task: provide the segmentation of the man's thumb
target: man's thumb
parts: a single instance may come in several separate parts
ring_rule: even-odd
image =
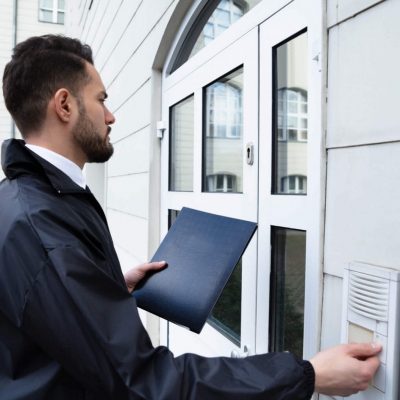
[[[348,350],[349,354],[357,358],[365,358],[373,356],[379,353],[382,349],[382,345],[376,342],[371,342],[373,343],[356,343],[350,344]]]

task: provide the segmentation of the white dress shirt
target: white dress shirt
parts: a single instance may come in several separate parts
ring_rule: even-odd
[[[60,170],[73,180],[75,183],[84,189],[86,188],[86,178],[81,168],[77,164],[55,152],[40,146],[30,144],[26,144],[27,149],[28,148]]]

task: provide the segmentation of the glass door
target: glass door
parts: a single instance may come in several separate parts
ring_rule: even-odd
[[[251,28],[239,32],[247,32],[232,42],[226,32],[221,34],[222,39],[204,51],[205,59],[195,56],[163,81],[163,120],[169,126],[162,142],[161,230],[164,236],[183,206],[258,222],[258,229],[200,336],[166,322],[162,323],[162,343],[169,346],[175,353],[193,352],[210,356],[220,355],[235,356],[273,351],[289,350],[301,356],[310,357],[318,350],[322,289],[322,248],[324,203],[325,159],[322,127],[324,111],[321,59],[322,28],[320,24],[322,11],[314,0],[298,0],[281,4],[274,13],[267,13],[270,2],[266,0],[259,3],[267,18],[252,13]]]
[[[309,357],[318,350],[321,302],[322,260],[322,235],[324,162],[322,126],[322,101],[320,57],[321,27],[312,23],[319,20],[318,9],[314,9],[308,0],[296,0],[260,25],[260,92],[259,113],[260,123],[259,142],[260,148],[258,200],[259,214],[257,305],[257,352],[276,351],[291,351],[301,357]]]
[[[181,209],[185,206],[226,216],[257,221],[258,144],[258,112],[257,108],[258,84],[258,28],[255,28],[192,71],[187,76],[164,91],[163,104],[163,120],[167,122],[168,129],[162,141],[162,234],[166,233]],[[219,355],[240,356],[255,351],[257,237],[256,233],[241,259],[201,334],[197,335],[171,323],[163,322],[163,344],[167,344],[175,354],[194,352],[209,356]]]

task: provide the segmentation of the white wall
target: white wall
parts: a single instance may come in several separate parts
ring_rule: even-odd
[[[0,65],[1,78],[3,76],[3,72],[6,64],[9,61],[13,42],[13,2],[9,0],[7,1],[1,1],[0,4]],[[0,97],[0,142],[9,137],[11,132],[11,118],[5,106],[2,94]],[[0,170],[0,179],[3,177],[1,169]]]
[[[116,248],[124,261],[122,267],[126,269],[149,258],[148,238],[149,234],[149,176],[151,135],[156,135],[151,128],[152,117],[151,110],[151,86],[152,64],[166,24],[173,9],[173,0],[159,0],[156,8],[152,2],[128,1],[118,2],[112,7],[105,1],[96,2],[85,18],[80,36],[93,46],[96,67],[100,72],[109,96],[108,104],[117,121],[113,128],[111,137],[115,147],[115,155],[108,164],[106,193],[107,199],[107,214],[111,230],[115,239]],[[100,21],[104,28],[97,31],[95,27]]]
[[[397,76],[400,69],[400,26],[397,19],[400,14],[400,2],[396,0],[347,2],[340,0],[328,0],[329,43],[328,66],[327,150],[328,154],[324,273],[324,301],[321,346],[326,347],[340,341],[341,308],[336,301],[342,297],[342,278],[344,266],[355,260],[387,267],[400,269],[400,249],[398,245],[400,232],[400,188],[400,122],[398,110],[400,87],[400,81]]]
[[[159,243],[159,191],[160,183],[158,179],[159,167],[157,160],[159,142],[156,136],[156,122],[160,114],[160,100],[155,102],[153,94],[160,90],[160,81],[153,69],[153,64],[167,25],[177,3],[176,0],[141,1],[137,0],[120,0],[113,2],[104,0],[94,1],[89,11],[89,1],[83,0],[79,2],[70,2],[68,34],[79,38],[93,48],[95,66],[99,71],[109,96],[107,105],[117,118],[110,135],[115,149],[114,155],[103,170],[101,165],[88,165],[88,170],[92,176],[105,174],[104,187],[104,205],[114,242],[123,270],[126,270],[149,259],[155,250],[155,245]],[[147,316],[147,326],[153,334],[152,338],[157,342],[158,328],[156,320]]]
[[[38,19],[39,2],[30,0],[16,0],[17,8],[17,23],[16,42],[18,43],[32,36],[42,35],[50,33],[55,34],[61,34],[65,32],[65,26],[63,25],[41,22]],[[14,44],[14,33],[13,29],[14,19],[14,0],[0,0],[0,73],[2,78],[5,66],[11,58],[12,49]],[[12,127],[12,122],[11,117],[5,106],[3,97],[1,93],[0,100],[0,143],[4,140],[11,137]],[[0,167],[0,178],[1,180],[4,176]],[[16,133],[19,138],[17,129]]]

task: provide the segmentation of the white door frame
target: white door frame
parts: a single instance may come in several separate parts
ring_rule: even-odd
[[[308,58],[309,62],[308,75],[309,104],[308,179],[307,196],[272,196],[264,190],[270,190],[271,150],[270,133],[267,140],[263,132],[271,132],[271,126],[267,115],[257,116],[253,125],[256,132],[260,131],[260,146],[263,156],[260,160],[260,181],[265,181],[260,187],[260,198],[268,198],[268,203],[272,210],[283,210],[273,215],[266,216],[264,207],[260,208],[258,217],[261,222],[258,239],[259,247],[255,262],[260,259],[260,265],[254,274],[257,278],[253,291],[258,294],[257,303],[249,304],[256,311],[255,320],[256,330],[252,341],[256,343],[251,352],[259,353],[268,351],[268,305],[264,301],[269,298],[270,248],[270,225],[307,230],[306,265],[306,284],[304,332],[304,358],[311,357],[319,348],[321,317],[323,242],[323,229],[325,206],[325,91],[323,84],[325,80],[326,39],[323,33],[323,6],[319,0],[266,0],[259,4],[207,47],[169,76],[163,70],[163,122],[168,121],[168,107],[195,92],[195,109],[199,108],[201,88],[208,82],[200,79],[196,89],[188,90],[182,82],[189,76],[196,76],[197,71],[207,62],[223,52],[247,33],[259,26],[260,36],[260,71],[263,66],[272,66],[270,56],[261,48],[263,44],[272,47],[306,27],[308,34]],[[179,208],[184,205],[207,210],[206,204],[214,203],[213,210],[223,214],[227,204],[223,195],[205,193],[194,200],[190,193],[168,193],[168,169],[162,163],[161,180],[161,238],[165,235],[168,222],[166,210]],[[265,110],[270,110],[271,76],[260,74],[260,89],[259,108]],[[183,34],[191,20],[195,10],[204,0],[196,0],[181,26],[165,64],[170,63]],[[213,348],[199,346],[199,352],[209,355],[221,355],[221,343],[216,339]],[[161,325],[161,344],[168,344],[168,324],[162,320]],[[161,159],[166,160],[168,148],[168,128],[163,140]],[[225,69],[215,63],[216,77],[223,75],[235,67],[229,69],[227,57]],[[201,116],[195,114],[195,137],[201,137]],[[194,176],[194,190],[201,190],[201,178]],[[243,219],[243,209],[240,205],[232,215]],[[194,159],[194,165],[201,165],[201,156]],[[300,215],[292,210],[305,210]],[[252,323],[253,318],[249,318],[246,324]],[[265,171],[269,171],[269,176],[265,176]],[[205,331],[213,328],[206,326]],[[257,139],[254,143],[257,149]]]
[[[258,28],[256,27],[206,62],[187,77],[163,92],[163,120],[169,125],[169,108],[194,93],[194,154],[193,167],[194,173],[193,192],[168,192],[168,166],[164,163],[168,160],[169,144],[169,131],[165,131],[162,146],[162,156],[163,164],[161,180],[161,234],[166,235],[168,224],[168,209],[179,210],[184,206],[228,216],[253,221],[257,221],[257,188],[258,178],[257,157],[252,165],[247,165],[245,148],[247,143],[253,143],[254,153],[258,155],[258,112],[253,100],[258,97]],[[243,193],[202,193],[202,162],[203,88],[220,77],[243,65],[243,127],[242,150],[243,180]],[[207,324],[199,336],[171,325],[167,327],[162,323],[164,333],[162,337],[163,344],[167,343],[165,335],[173,333],[178,339],[174,341],[173,349],[175,353],[194,351],[206,355],[222,354],[229,356],[232,351],[244,350],[244,346],[254,352],[255,344],[256,288],[256,251],[257,233],[242,258],[242,292],[241,349],[211,326]]]
[[[306,231],[306,259],[303,354],[306,359],[319,351],[322,299],[322,286],[323,230],[325,203],[325,163],[323,117],[323,100],[321,62],[321,28],[309,22],[317,20],[317,16],[312,17],[310,13],[316,2],[309,0],[295,0],[260,26],[260,151],[263,155],[259,163],[259,223],[258,276],[257,289],[259,294],[257,308],[257,335],[256,352],[260,353],[268,351],[269,313],[268,305],[270,288],[269,279],[271,268],[271,257],[270,238],[271,226],[278,226]],[[308,93],[307,196],[271,195],[272,139],[272,48],[306,28],[307,30],[308,52],[307,59]]]

